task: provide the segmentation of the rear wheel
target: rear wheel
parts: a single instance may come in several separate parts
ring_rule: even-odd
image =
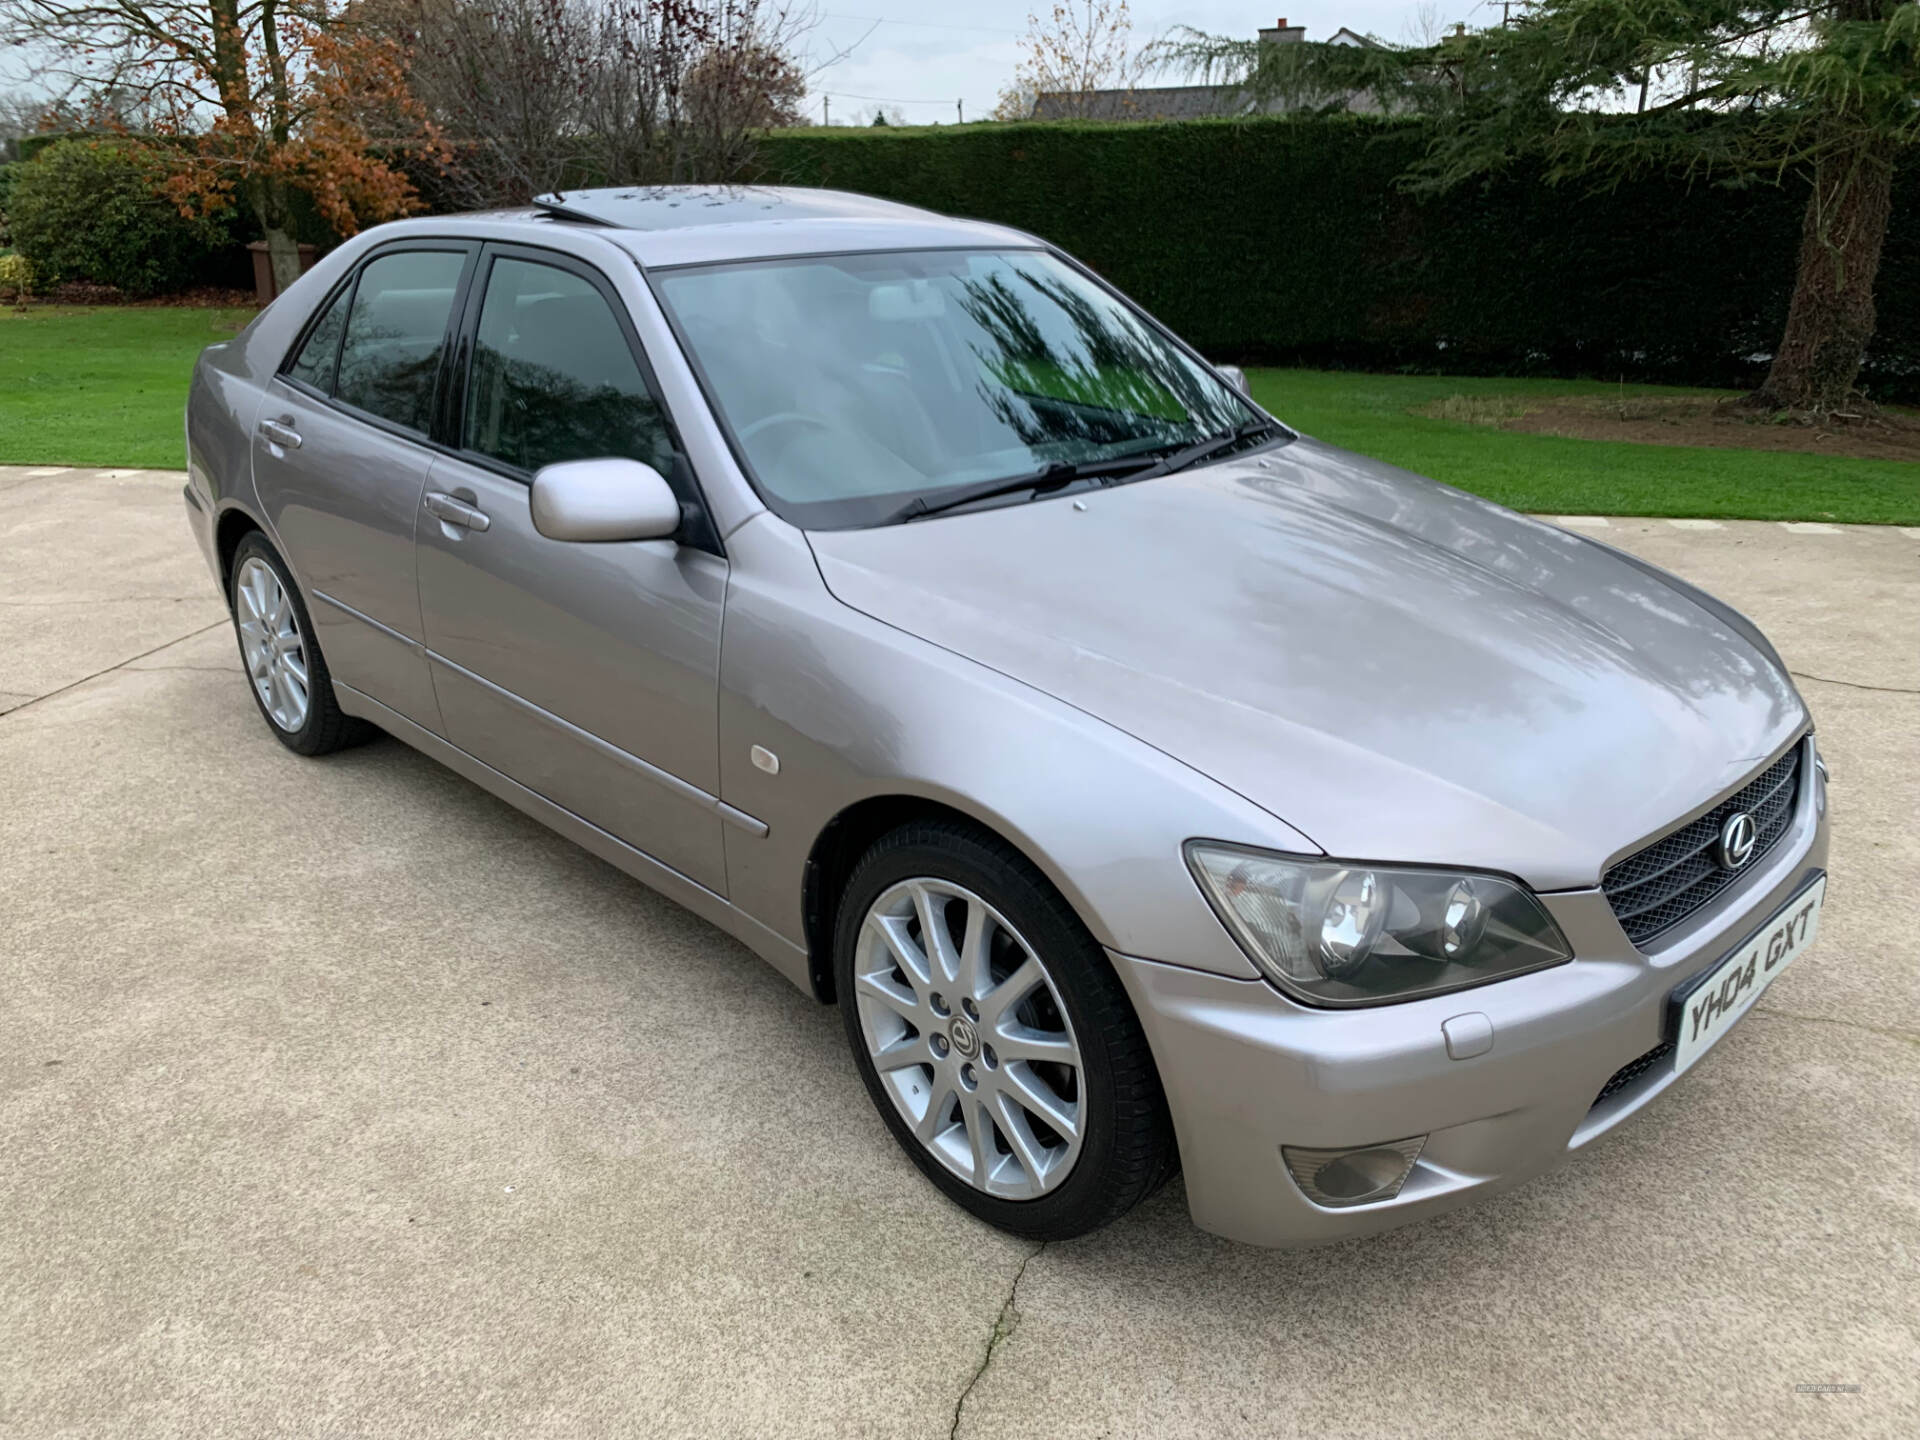
[[[1105,956],[1061,897],[1022,856],[994,838],[959,823],[912,824],[880,840],[857,867],[841,904],[835,956],[839,1002],[857,1064],[881,1115],[907,1153],[939,1188],[982,1220],[1028,1238],[1065,1240],[1124,1215],[1172,1172],[1175,1148],[1165,1102],[1138,1019]]]
[[[344,714],[337,705],[329,672],[313,633],[310,617],[284,564],[261,531],[245,535],[235,552],[229,597],[242,659],[256,704],[275,735],[295,752],[315,757],[360,742],[374,732],[366,722]]]

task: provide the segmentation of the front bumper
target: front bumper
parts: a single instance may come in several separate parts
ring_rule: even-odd
[[[1672,989],[1718,960],[1774,914],[1827,863],[1826,787],[1808,736],[1798,808],[1788,833],[1746,877],[1647,955],[1632,947],[1599,889],[1542,895],[1576,954],[1568,964],[1454,994],[1365,1010],[1315,1010],[1292,1003],[1263,982],[1238,980],[1109,952],[1144,1024],[1172,1110],[1193,1220],[1203,1228],[1236,1241],[1269,1246],[1306,1245],[1371,1233],[1431,1216],[1531,1179],[1640,1109],[1675,1081],[1669,1058],[1598,1097],[1618,1072],[1664,1042]],[[1283,1165],[1281,1147],[1349,1148],[1423,1135],[1430,1137],[1406,1182],[1393,1199],[1337,1210],[1309,1202]],[[1477,1013],[1492,1024],[1491,1050],[1452,1060],[1441,1027],[1451,1018]]]

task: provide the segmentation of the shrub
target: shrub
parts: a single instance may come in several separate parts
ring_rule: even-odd
[[[159,192],[170,170],[164,153],[134,141],[67,138],[48,147],[33,160],[14,167],[8,213],[15,247],[32,262],[40,284],[48,286],[71,280],[110,285],[141,298],[185,288],[201,277],[214,254],[230,244],[226,218],[187,218]]]
[[[33,267],[26,257],[17,253],[0,254],[0,300],[20,299],[32,291],[34,282]]]
[[[13,179],[21,166],[17,163],[0,163],[0,251],[10,247],[12,243],[8,214],[10,193]]]

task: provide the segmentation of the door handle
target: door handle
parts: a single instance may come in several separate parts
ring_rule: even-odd
[[[287,449],[298,449],[302,444],[302,436],[289,425],[281,421],[269,420],[261,420],[258,428],[270,441]]]
[[[447,524],[484,532],[490,527],[490,519],[484,512],[444,492],[428,491],[424,497],[424,506],[428,511]]]

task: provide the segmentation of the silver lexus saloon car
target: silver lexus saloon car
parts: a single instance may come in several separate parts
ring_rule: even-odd
[[[716,923],[843,1017],[854,1066],[903,1151],[947,1197],[1023,1237],[1067,1238],[1114,1220],[1180,1169],[1194,1220],[1214,1233],[1266,1246],[1329,1241],[1419,1219],[1532,1178],[1634,1114],[1695,1064],[1814,937],[1826,882],[1826,781],[1807,710],[1768,640],[1729,606],[1621,552],[1299,434],[1088,269],[1031,235],[847,194],[800,189],[572,191],[522,211],[389,223],[336,248],[237,336],[200,357],[187,406],[188,518],[231,610],[254,701],[287,748],[314,757],[384,730]]]

